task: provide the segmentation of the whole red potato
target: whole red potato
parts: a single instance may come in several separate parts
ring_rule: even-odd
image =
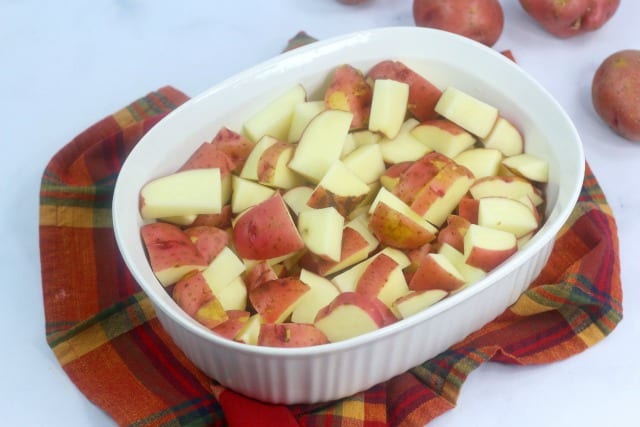
[[[488,46],[493,46],[499,38],[502,32],[504,24],[504,14],[499,0],[413,0],[413,17],[417,26],[433,28],[449,31],[472,39]]]
[[[616,132],[627,139],[640,142],[640,50],[623,50],[615,53],[606,58],[595,72],[592,83],[592,102],[595,109],[604,122]]]
[[[521,6],[537,23],[550,33],[561,38],[567,38],[599,29],[612,17],[618,8],[621,0],[520,0]]]

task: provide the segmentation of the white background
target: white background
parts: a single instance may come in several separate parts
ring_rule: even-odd
[[[362,7],[344,6],[333,0],[156,1],[146,0],[80,0],[73,2],[22,0],[0,0],[0,189],[2,208],[0,212],[0,253],[3,297],[0,309],[0,333],[3,338],[0,362],[0,414],[4,426],[111,426],[113,421],[79,392],[61,369],[45,341],[38,244],[38,192],[42,170],[55,152],[85,128],[142,95],[169,83],[193,96],[224,78],[277,54],[300,29],[320,39],[367,28],[413,24],[410,0],[372,0]],[[640,292],[637,281],[640,274],[640,191],[640,143],[632,143],[614,135],[596,116],[591,105],[590,86],[593,73],[602,60],[614,51],[627,48],[640,49],[640,1],[625,0],[612,20],[600,31],[563,41],[543,32],[523,11],[516,0],[503,0],[506,27],[495,49],[511,49],[520,65],[544,85],[570,114],[582,137],[587,157],[615,213],[619,229],[625,316],[618,328],[600,344],[566,361],[538,367],[517,367],[488,363],[473,372],[463,387],[457,407],[435,420],[432,426],[624,426],[634,424],[640,399],[640,371],[636,362],[640,328]]]

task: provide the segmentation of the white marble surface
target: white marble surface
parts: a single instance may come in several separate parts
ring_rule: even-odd
[[[2,205],[0,221],[3,302],[0,311],[0,332],[4,339],[0,360],[0,416],[4,426],[111,426],[113,421],[84,397],[67,378],[45,342],[38,246],[38,191],[41,174],[49,158],[78,132],[139,96],[168,83],[193,96],[221,79],[278,53],[295,33],[301,29],[321,39],[355,30],[394,25],[413,25],[410,0],[372,0],[364,7],[348,7],[331,0],[246,0],[242,2],[221,1],[81,0],[71,2],[1,0],[0,5],[0,162]],[[456,408],[432,422],[432,426],[574,426],[630,425],[637,416],[637,405],[640,400],[640,372],[636,363],[640,329],[640,289],[636,280],[640,275],[640,193],[637,187],[640,176],[640,146],[615,136],[594,114],[590,100],[590,83],[595,68],[608,54],[623,48],[640,48],[640,1],[624,0],[616,16],[599,32],[563,41],[546,34],[530,21],[515,0],[503,0],[507,24],[496,49],[512,49],[519,63],[555,96],[572,117],[582,137],[588,159],[614,211],[619,225],[625,319],[607,339],[585,352],[561,363],[534,367],[513,367],[487,363],[473,373],[464,386]]]

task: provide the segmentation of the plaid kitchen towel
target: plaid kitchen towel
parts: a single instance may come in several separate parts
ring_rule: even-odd
[[[587,165],[580,201],[557,239],[548,264],[519,300],[499,317],[437,357],[380,385],[338,401],[315,405],[268,405],[242,396],[213,382],[191,364],[161,327],[149,301],[129,273],[118,252],[112,229],[110,206],[114,184],[125,157],[145,133],[167,113],[188,99],[182,92],[167,86],[138,100],[87,129],[62,148],[49,162],[43,175],[40,196],[40,249],[47,341],[68,376],[86,396],[122,426],[421,426],[454,406],[465,379],[475,368],[488,361],[519,365],[542,364],[562,360],[591,347],[607,336],[623,317],[616,222],[593,173]]]

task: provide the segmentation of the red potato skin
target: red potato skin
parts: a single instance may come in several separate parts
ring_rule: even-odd
[[[265,261],[260,261],[243,275],[243,280],[245,283],[248,292],[250,292],[261,284],[267,281],[277,279],[278,275],[269,263]]]
[[[254,147],[254,144],[244,136],[225,127],[222,127],[210,143],[224,153],[225,153],[235,166],[234,171],[241,171],[250,153]]]
[[[398,263],[390,257],[382,253],[381,253],[370,263],[364,271],[356,284],[355,292],[373,297],[377,297],[380,291],[385,284],[389,276],[396,267],[398,267]]]
[[[326,108],[333,109],[338,109],[353,112],[353,117],[350,129],[361,129],[367,127],[371,107],[371,103],[373,92],[372,88],[367,82],[361,71],[350,65],[345,64],[337,67],[333,74],[332,79],[324,95],[324,100]]]
[[[283,151],[292,148],[292,145],[283,141],[279,141],[266,149],[262,154],[258,163],[257,177],[260,182],[268,182],[274,175],[278,160]]]
[[[368,243],[363,236],[351,227],[344,227],[341,245],[341,262],[345,259],[362,248],[368,246]],[[300,266],[319,275],[324,276],[339,262],[324,259],[310,252],[306,252],[301,258],[299,262]]]
[[[514,62],[517,62],[513,53],[511,50],[507,49],[507,50],[500,51],[502,52],[500,53],[509,59]]]
[[[470,180],[474,180],[472,172],[465,167],[452,162],[444,167],[443,170],[430,180],[420,191],[415,197],[411,204],[412,209],[421,215],[425,214],[436,200],[444,195],[453,182],[459,179],[466,178]]]
[[[258,345],[263,346],[291,348],[300,347],[305,347],[325,344],[329,342],[325,334],[312,324],[296,323],[289,323],[273,324],[265,323],[260,326],[260,331],[258,339]]]
[[[614,53],[604,60],[595,72],[592,83],[592,102],[595,110],[606,124],[621,136],[631,141],[640,142],[640,50],[623,50]]]
[[[172,297],[176,302],[189,316],[194,317],[200,307],[207,302],[215,298],[206,281],[200,272],[197,272],[186,276],[177,282],[174,287],[172,293]]]
[[[208,264],[215,258],[228,244],[230,240],[230,236],[228,232],[217,227],[203,226],[193,226],[185,229],[184,231],[190,238],[198,250],[203,256]]]
[[[422,261],[418,268],[412,276],[411,281],[408,283],[409,289],[416,291],[421,291],[425,290],[438,289],[444,290],[449,292],[457,289],[464,285],[464,281],[458,279],[446,271],[440,268],[436,262],[432,257],[427,256]]]
[[[419,26],[440,29],[458,34],[474,40],[488,46],[493,46],[497,41],[502,33],[504,22],[504,14],[499,0],[413,0],[413,13],[415,24]]]
[[[567,38],[599,29],[614,15],[618,8],[621,0],[566,0],[562,1],[552,0],[519,0],[522,7],[543,29],[559,38]]]
[[[449,120],[440,118],[436,119],[425,121],[419,125],[431,126],[435,127],[450,134],[455,136],[462,134],[467,133],[462,127]]]
[[[240,310],[228,310],[227,313],[228,319],[225,321],[212,328],[211,327],[212,331],[226,338],[233,340],[234,338],[242,328],[251,315],[248,311]]]
[[[394,164],[388,167],[384,173],[379,178],[381,185],[390,191],[393,191],[400,181],[401,176],[406,170],[410,168],[413,163],[412,161],[406,161]]]
[[[207,226],[221,228],[226,228],[231,226],[232,212],[230,203],[223,206],[221,212],[217,214],[202,214],[198,215],[194,221],[190,226],[192,227],[197,226]]]
[[[372,305],[374,305],[380,314],[382,318],[383,324],[382,326],[386,326],[396,322],[398,319],[387,305],[378,298],[371,298]]]
[[[326,260],[306,250],[298,262],[300,267],[319,275],[324,276],[328,270],[334,266],[337,262]]]
[[[289,254],[304,248],[304,244],[286,205],[279,192],[274,196],[252,207],[237,220],[233,228],[233,244],[238,254],[243,258],[254,260],[264,260]]]
[[[463,218],[467,221],[472,224],[478,224],[478,218],[479,200],[471,198],[472,197],[465,196],[460,202],[458,206],[458,215]]]
[[[347,196],[341,196],[333,193],[320,186],[317,186],[307,201],[307,206],[318,209],[329,207],[334,207],[342,216],[347,217],[353,210],[359,206],[362,201],[366,198],[366,194],[357,197]]]
[[[398,184],[393,188],[392,193],[408,205],[411,205],[422,188],[442,170],[447,165],[453,161],[445,156],[434,151],[427,154],[414,162],[405,170],[400,174]]]
[[[253,307],[263,318],[266,323],[275,323],[278,318],[282,313],[282,309],[290,306],[303,295],[310,290],[308,285],[296,278],[292,277],[286,277],[263,282],[249,293],[249,299]]]
[[[614,15],[618,8],[621,0],[592,0],[590,4],[589,13],[583,15],[582,26],[585,31],[593,31],[598,29],[601,27]]]
[[[208,265],[204,258],[200,253],[187,234],[177,226],[167,223],[158,222],[146,224],[141,228],[141,236],[147,252],[152,270],[155,272],[180,265],[198,265],[203,267]]]
[[[229,175],[236,167],[236,166],[229,156],[218,148],[210,143],[205,142],[201,144],[199,148],[195,151],[179,170],[180,171],[195,169],[220,168],[220,172],[222,177]]]
[[[421,75],[411,69],[401,62],[397,61],[386,60],[379,63],[372,67],[367,74],[367,79],[372,83],[377,79],[390,79],[402,82],[409,85],[409,92],[407,109],[418,121],[422,121],[437,118],[439,115],[435,111],[435,107],[442,93],[440,89],[434,85]]]
[[[448,217],[446,226],[442,228],[438,234],[437,239],[438,244],[442,245],[446,243],[458,250],[460,252],[464,252],[464,236],[470,225],[470,221],[462,216],[452,214]]]
[[[400,249],[414,249],[432,241],[437,237],[434,234],[412,222],[411,220],[382,202],[379,202],[370,218],[369,227],[377,239],[382,243],[389,246]]]
[[[437,242],[433,242],[424,245],[418,248],[406,251],[405,250],[405,254],[409,257],[410,261],[410,265],[403,269],[403,273],[405,277],[406,282],[409,283],[422,262],[429,254],[429,253],[436,252],[438,248]]]
[[[492,251],[490,257],[487,256],[487,250],[480,248],[472,248],[466,261],[468,265],[478,268],[486,272],[490,272],[492,270],[511,256],[518,250],[514,248],[509,250],[497,251]]]
[[[315,320],[317,322],[331,313],[333,310],[342,305],[353,305],[358,307],[367,313],[376,324],[380,327],[386,326],[395,322],[398,320],[389,308],[380,300],[377,297],[363,293],[350,291],[339,293],[332,302],[318,311]]]
[[[317,323],[320,320],[331,314],[333,310],[342,305],[353,305],[358,307],[368,314],[375,323],[380,327],[386,326],[388,319],[388,313],[382,313],[380,305],[386,307],[382,302],[375,297],[368,295],[352,291],[342,292],[336,296],[334,300],[326,306],[319,310],[314,321]],[[377,305],[376,301],[381,303]]]
[[[518,185],[519,183],[523,183],[526,185],[533,185],[529,181],[524,178],[515,175],[511,176],[503,176],[497,175],[499,176],[488,176],[476,179],[472,187],[480,186],[489,181],[495,182],[496,181],[501,183],[505,185]],[[473,191],[470,192],[473,194]]]

